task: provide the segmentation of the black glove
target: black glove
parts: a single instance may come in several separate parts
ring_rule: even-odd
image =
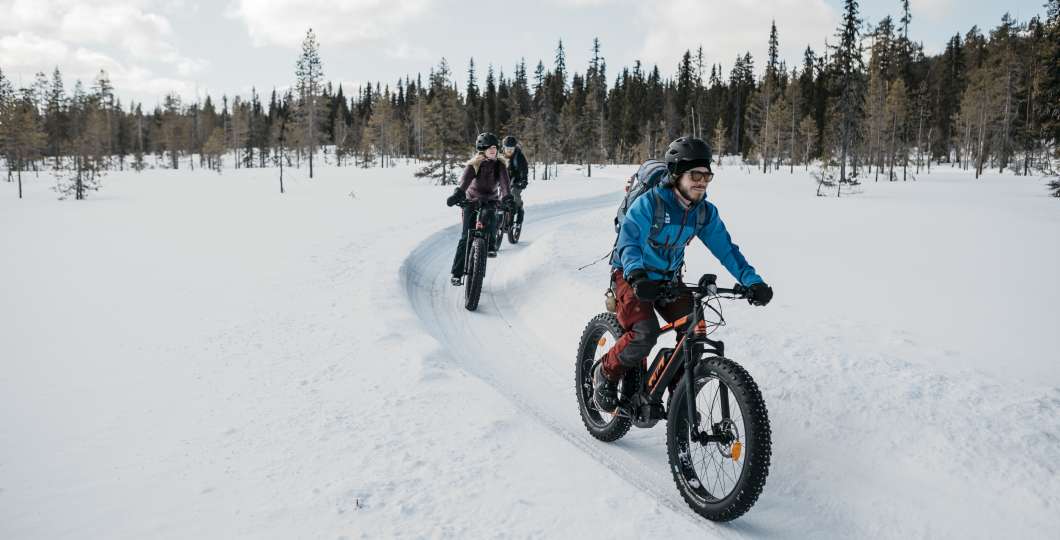
[[[516,181],[513,186],[517,188],[518,189],[526,189],[528,185],[528,181]]]
[[[453,194],[446,199],[447,206],[451,207],[460,203],[466,198],[466,194],[458,188],[456,188]]]
[[[764,306],[770,302],[773,296],[773,291],[771,287],[764,283],[760,282],[752,285],[748,288],[748,302],[753,305]]]
[[[641,269],[637,269],[632,271],[625,279],[633,289],[635,295],[639,300],[652,302],[657,299],[660,291],[660,282],[648,279],[647,272]]]
[[[503,197],[501,201],[501,206],[503,210],[507,211],[511,211],[515,205],[513,196],[509,194]]]

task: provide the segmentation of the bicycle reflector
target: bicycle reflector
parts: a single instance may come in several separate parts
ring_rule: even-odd
[[[737,441],[732,444],[731,455],[733,461],[735,462],[739,460],[742,453],[742,442]]]
[[[600,337],[598,341],[598,345],[599,347],[603,347],[605,346],[607,342],[607,338],[602,336],[603,337]]]

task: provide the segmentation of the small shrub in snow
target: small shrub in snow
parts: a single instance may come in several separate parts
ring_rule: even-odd
[[[72,195],[77,200],[85,199],[89,191],[98,191],[101,187],[101,181],[106,169],[101,161],[90,157],[75,156],[70,158],[65,158],[60,161],[60,166],[56,168],[55,173],[57,185],[53,188],[59,195],[59,200],[64,200]]]
[[[822,192],[822,188],[830,188],[838,186],[838,174],[833,168],[826,166],[819,166],[811,172],[811,176],[816,180],[818,188],[817,191],[817,196],[826,196]]]

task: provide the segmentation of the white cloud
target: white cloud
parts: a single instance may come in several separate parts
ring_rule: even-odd
[[[821,54],[825,38],[832,38],[840,17],[824,0],[666,0],[647,3],[642,7],[645,27],[649,29],[641,52],[641,59],[648,63],[657,63],[664,72],[672,72],[676,67],[676,63],[685,50],[694,50],[702,44],[706,63],[710,64],[721,62],[727,74],[737,55],[749,51],[754,56],[756,72],[763,72],[768,46],[768,41],[771,21],[775,18],[778,30],[779,58],[787,61],[789,68],[801,64],[802,54],[808,44]]]
[[[90,88],[101,70],[105,70],[113,85],[122,91],[145,97],[151,96],[158,98],[171,91],[186,95],[193,95],[195,85],[185,80],[162,76],[144,67],[126,64],[104,53],[83,47],[73,48],[60,41],[25,32],[0,37],[0,64],[5,70],[23,74],[22,85],[29,85],[31,74],[41,70],[49,75],[55,66],[59,66],[69,92],[72,88],[75,80],[80,80]]]
[[[0,18],[0,32],[32,33],[43,38],[62,41],[69,46],[111,46],[135,58],[171,64],[184,72],[196,71],[205,64],[205,60],[188,58],[182,55],[168,39],[172,34],[172,28],[166,17],[150,11],[150,2],[133,0],[126,1],[102,0],[87,2],[72,0],[0,0],[0,12],[7,12],[11,16]]]
[[[69,45],[61,41],[43,37],[27,32],[21,32],[17,34],[0,36],[0,66],[10,70],[31,72],[42,71],[59,64],[66,60],[70,51]]]
[[[90,85],[102,68],[120,91],[142,97],[159,96],[169,91],[191,94],[195,85],[184,79],[201,71],[207,64],[206,60],[187,57],[171,42],[173,30],[167,17],[158,13],[153,0],[0,0],[0,42],[0,65],[25,75],[40,71],[48,73],[56,66],[60,67],[68,84],[78,79]]]
[[[429,0],[405,0],[398,2],[381,0],[237,0],[228,15],[243,21],[254,44],[258,46],[273,45],[295,48],[299,46],[308,28],[312,28],[320,41],[329,45],[347,44],[379,39],[397,32],[402,23],[424,12]]]

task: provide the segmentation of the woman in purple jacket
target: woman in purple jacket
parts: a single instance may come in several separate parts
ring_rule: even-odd
[[[487,132],[479,135],[476,141],[476,155],[468,162],[462,177],[461,184],[447,200],[447,206],[453,206],[465,200],[481,203],[483,207],[494,208],[499,200],[502,205],[511,206],[513,197],[510,193],[510,184],[506,160],[498,154],[499,140],[496,135]],[[463,209],[463,226],[453,263],[451,283],[455,286],[462,286],[467,233],[470,228],[475,226],[475,212],[473,207],[466,205]],[[487,228],[487,238],[493,238],[495,225],[494,210],[482,211],[481,218]],[[496,246],[490,245],[487,256],[496,257]]]

